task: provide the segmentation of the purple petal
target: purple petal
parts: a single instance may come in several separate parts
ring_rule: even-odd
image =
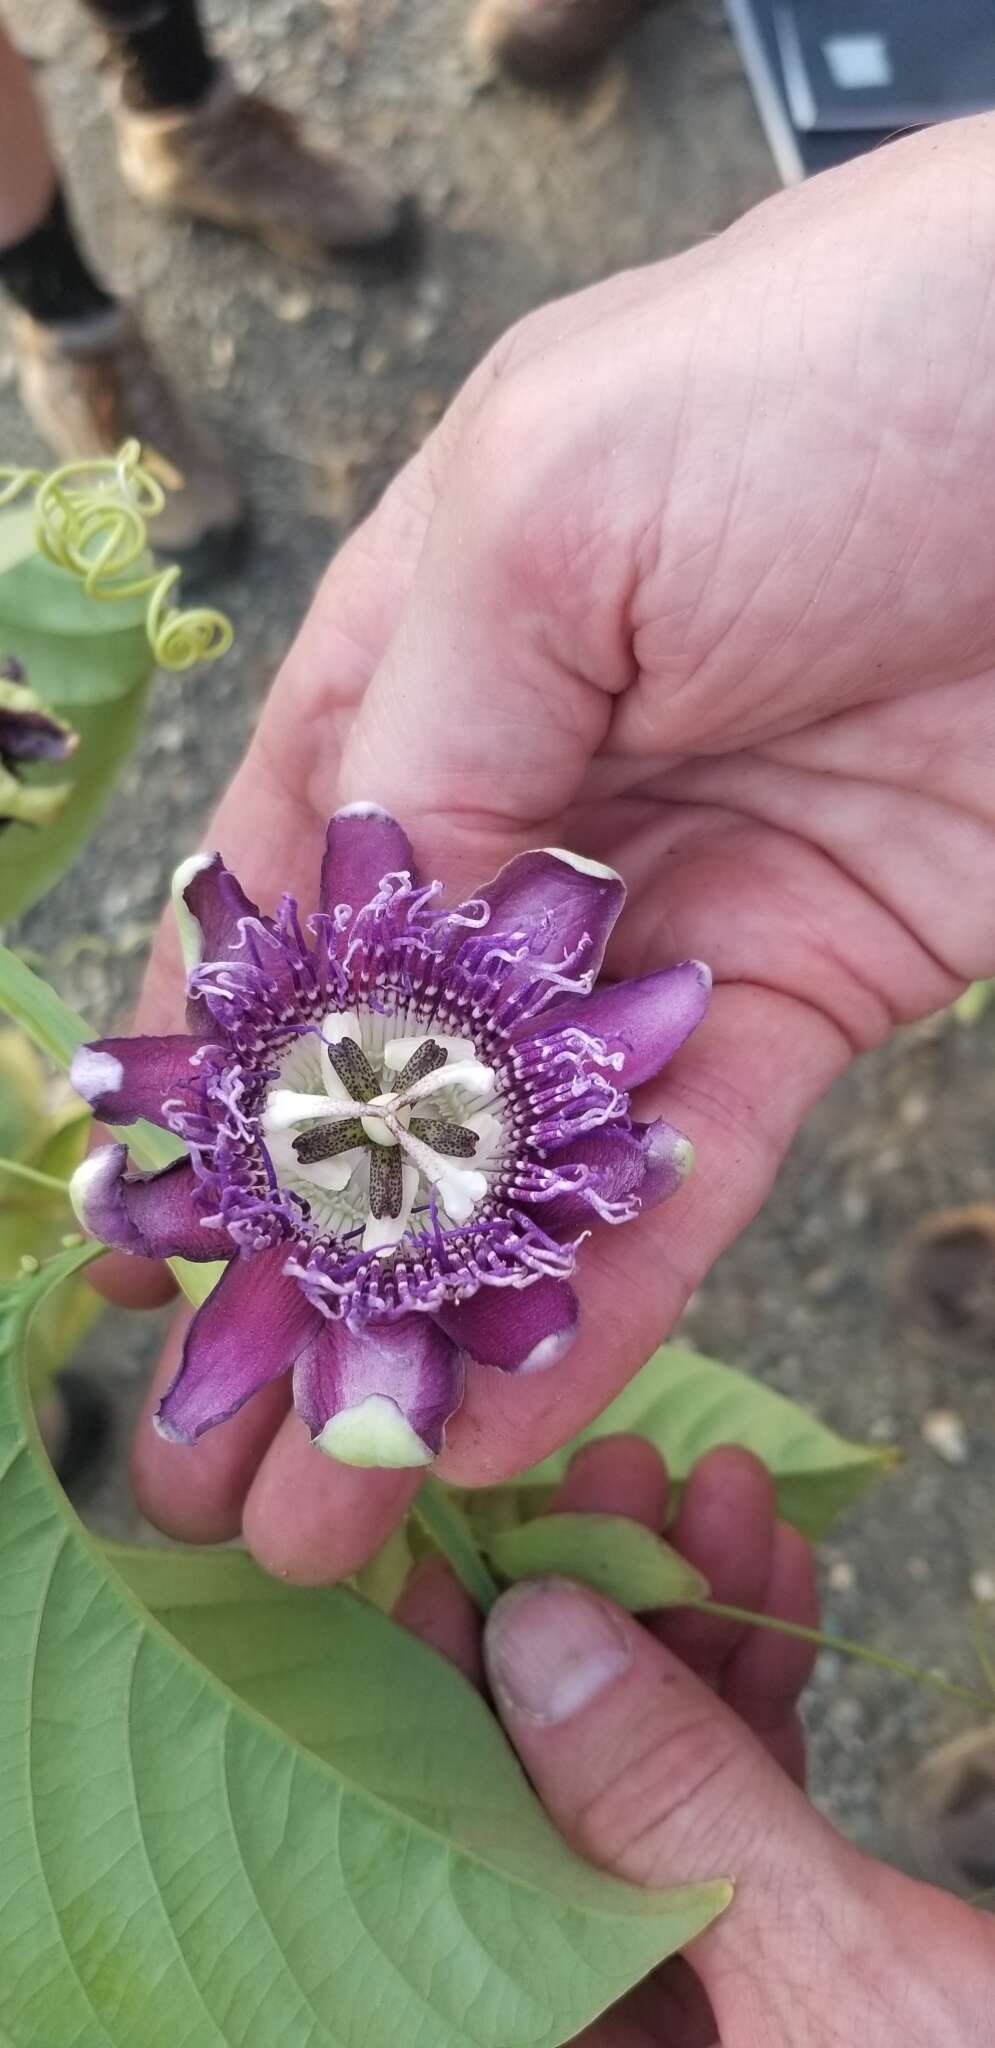
[[[488,904],[491,914],[486,933],[495,938],[519,935],[529,939],[531,962],[561,965],[569,961],[571,973],[598,973],[609,936],[623,906],[626,893],[622,880],[612,869],[560,849],[541,849],[520,854],[503,866],[492,881],[474,893],[476,898]]]
[[[511,1034],[520,1040],[574,1027],[604,1040],[610,1054],[621,1054],[623,1063],[614,1076],[618,1087],[629,1090],[658,1073],[698,1024],[707,1009],[711,988],[711,971],[702,963],[692,960],[661,970],[642,979],[606,985],[585,999],[571,996],[551,1005],[543,1014],[538,1029],[535,1020]]]
[[[179,1371],[158,1406],[154,1420],[159,1434],[171,1442],[192,1443],[206,1430],[228,1419],[258,1390],[292,1367],[321,1320],[296,1282],[285,1275],[286,1247],[281,1247],[244,1259],[235,1259],[190,1324]]]
[[[325,1322],[300,1356],[294,1371],[294,1401],[319,1448],[340,1461],[359,1466],[407,1468],[425,1465],[442,1449],[446,1422],[462,1400],[464,1369],[459,1353],[428,1314],[413,1314],[393,1323],[371,1323],[354,1333],[342,1321]]]
[[[533,1205],[540,1226],[556,1239],[565,1240],[590,1227],[598,1218],[616,1207],[635,1215],[637,1204],[629,1199],[640,1190],[646,1174],[646,1153],[637,1135],[607,1128],[573,1140],[560,1150],[550,1153],[547,1162],[553,1173],[582,1166],[588,1177],[582,1186]]]
[[[68,757],[76,747],[76,739],[70,729],[46,710],[32,692],[12,686],[5,696],[0,693],[0,759],[6,762],[60,761]]]
[[[242,943],[241,920],[247,917],[259,920],[259,909],[247,896],[218,853],[194,855],[179,866],[173,876],[172,893],[187,973],[206,961],[221,960]]]
[[[444,1304],[437,1312],[437,1321],[446,1334],[475,1360],[510,1372],[533,1373],[557,1364],[574,1341],[580,1308],[573,1290],[565,1281],[544,1277],[522,1288],[482,1286],[473,1296],[459,1304]]]
[[[207,1048],[214,1050],[213,1041],[184,1034],[130,1038],[109,1038],[79,1047],[71,1062],[70,1083],[102,1120],[123,1125],[142,1117],[164,1127],[163,1103],[185,1096],[198,1070],[192,1065],[195,1055],[210,1057]]]
[[[414,882],[416,878],[413,850],[403,828],[378,805],[368,802],[351,804],[338,811],[329,822],[321,871],[320,909],[330,916],[340,904],[348,904],[355,913],[372,900],[386,874],[407,872]]]
[[[205,1221],[200,1182],[188,1160],[183,1158],[158,1173],[127,1175],[127,1147],[111,1143],[92,1152],[74,1173],[70,1189],[72,1204],[85,1232],[114,1248],[149,1258],[181,1257],[202,1262],[231,1256],[232,1245],[226,1231]]]

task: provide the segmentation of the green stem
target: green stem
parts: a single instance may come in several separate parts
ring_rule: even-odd
[[[413,1511],[432,1540],[447,1559],[454,1573],[485,1617],[499,1596],[499,1589],[478,1550],[466,1520],[450,1493],[432,1476],[425,1479],[413,1503]]]
[[[68,1182],[17,1161],[0,1157],[0,1172],[26,1181],[66,1197],[68,1196]]]
[[[860,1643],[775,1617],[707,1599],[682,1601],[682,1605],[707,1613],[766,1629],[862,1660],[929,1687],[990,1714],[995,1712],[995,1701],[968,1688],[958,1685],[927,1669],[909,1664]]]

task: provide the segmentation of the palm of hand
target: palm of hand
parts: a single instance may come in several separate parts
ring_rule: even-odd
[[[851,1055],[995,968],[989,904],[995,879],[995,637],[987,606],[994,397],[973,383],[973,364],[993,326],[985,278],[960,227],[963,164],[947,172],[916,143],[884,155],[849,197],[855,172],[777,201],[710,248],[550,310],[518,330],[330,571],[214,828],[230,864],[265,902],[284,884],[309,901],[325,818],[340,796],[374,795],[405,818],[426,868],[469,887],[522,844],[569,844],[618,866],[631,890],[608,970],[633,975],[692,953],[710,961],[718,986],[707,1022],[640,1105],[665,1114],[697,1142],[700,1169],[673,1207],[589,1245],[581,1270],[582,1334],[562,1369],[526,1382],[475,1375],[443,1464],[460,1481],[492,1481],[543,1455],[598,1411],[661,1338],[711,1261],[754,1213],[802,1116]],[[406,1480],[341,1473],[314,1459],[271,1389],[191,1454],[139,1437],[138,1486],[156,1518],[188,1535],[227,1533],[240,1517],[264,1561],[310,1578],[350,1568],[405,1499]],[[167,940],[155,963],[144,1027],[176,1012],[175,966]],[[903,210],[923,230],[915,247],[900,247]]]

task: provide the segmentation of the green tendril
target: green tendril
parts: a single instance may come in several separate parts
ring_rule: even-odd
[[[27,490],[35,490],[36,539],[40,554],[79,579],[88,597],[105,601],[147,597],[146,624],[150,645],[160,666],[177,672],[219,657],[230,648],[234,636],[230,621],[219,611],[199,606],[182,612],[168,603],[182,572],[178,566],[155,567],[137,575],[128,575],[147,554],[147,522],[160,514],[167,499],[164,484],[175,488],[182,480],[163,459],[130,438],[113,457],[82,460],[63,465],[51,473],[0,466],[0,511]]]

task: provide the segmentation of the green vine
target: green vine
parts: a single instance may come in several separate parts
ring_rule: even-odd
[[[159,666],[179,671],[222,656],[232,644],[233,630],[227,618],[217,610],[200,606],[183,611],[169,603],[181,575],[178,565],[144,568],[136,575],[129,574],[147,557],[147,523],[161,512],[166,501],[166,488],[177,488],[183,479],[161,458],[132,439],[125,442],[115,456],[70,462],[50,473],[0,466],[0,511],[26,491],[34,489],[37,548],[48,561],[78,578],[89,597],[102,602],[146,597],[146,625],[149,641]]]

